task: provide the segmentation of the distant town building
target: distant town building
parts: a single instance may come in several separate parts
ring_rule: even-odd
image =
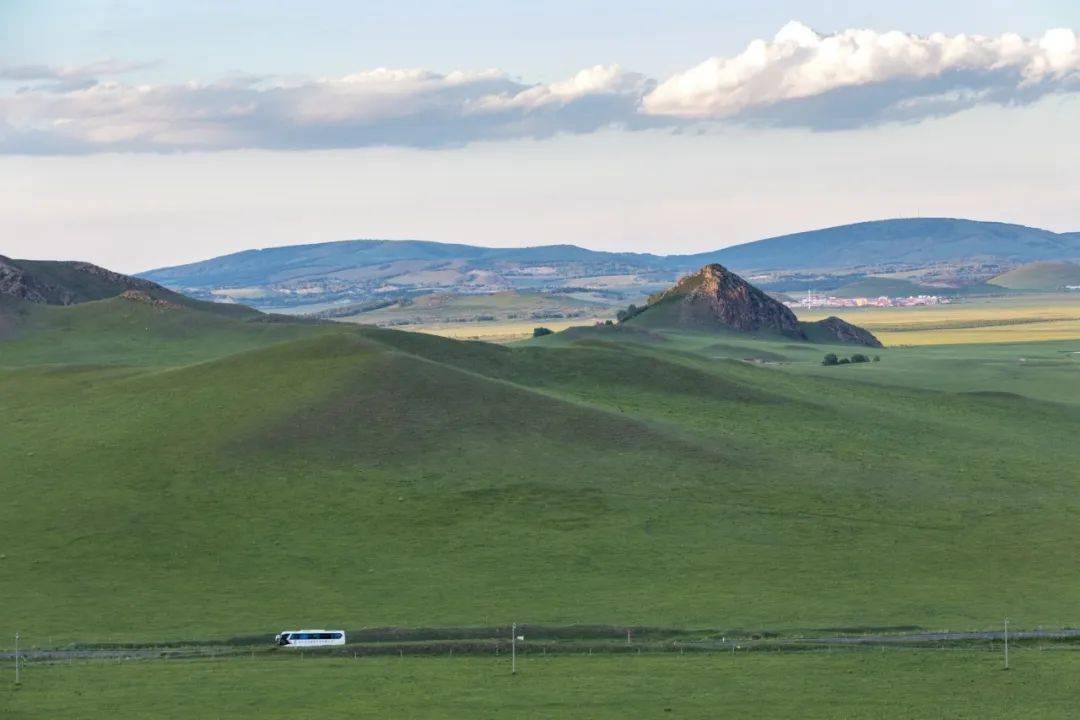
[[[921,295],[891,298],[886,296],[880,296],[875,298],[863,297],[845,298],[807,293],[807,296],[796,301],[790,301],[784,304],[793,308],[826,308],[849,307],[885,307],[920,306],[946,304],[950,302],[950,298],[933,295]]]

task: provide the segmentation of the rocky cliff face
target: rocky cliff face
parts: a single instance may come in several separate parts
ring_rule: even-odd
[[[801,339],[805,337],[798,320],[791,310],[719,264],[709,264],[694,274],[683,278],[672,288],[649,299],[649,307],[642,317],[650,313],[667,315],[673,325],[691,328],[722,327],[746,332],[769,331]]]
[[[5,295],[32,302],[45,302],[44,297],[39,290],[34,288],[27,275],[22,269],[12,263],[8,258],[0,256],[0,295]]]

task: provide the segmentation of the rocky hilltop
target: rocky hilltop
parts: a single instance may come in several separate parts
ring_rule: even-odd
[[[881,347],[881,343],[869,332],[835,317],[812,323],[800,322],[790,309],[721,265],[713,263],[705,266],[697,272],[682,278],[674,287],[650,297],[646,308],[625,321],[649,327],[672,327],[700,330],[729,330],[777,334],[794,339],[818,342],[839,342]]]
[[[163,295],[172,293],[156,283],[114,272],[90,263],[73,261],[40,261],[16,260],[0,255],[0,294],[28,302],[55,305],[68,305],[118,296],[128,290]]]
[[[714,263],[705,266],[697,272],[682,278],[672,288],[650,297],[646,314],[652,313],[654,319],[664,316],[665,324],[696,328],[716,326],[747,332],[770,331],[798,338],[804,337],[799,322],[791,310],[722,266]]]
[[[820,342],[837,342],[862,345],[869,347],[883,347],[882,343],[870,332],[862,328],[847,322],[836,316],[831,316],[826,319],[814,322],[800,322],[801,327],[809,340]]]

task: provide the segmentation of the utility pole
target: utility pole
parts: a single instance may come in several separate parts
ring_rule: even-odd
[[[20,676],[19,653],[19,634],[20,633],[16,632],[15,637],[15,684],[18,685],[20,684]]]
[[[512,625],[512,675],[516,675],[516,639],[517,635],[516,628],[516,621]]]
[[[1004,669],[1007,670],[1009,669],[1008,640],[1008,618],[1006,617],[1004,621]]]

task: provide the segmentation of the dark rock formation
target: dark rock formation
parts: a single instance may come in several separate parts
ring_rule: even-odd
[[[640,327],[668,327],[701,330],[718,329],[778,334],[795,339],[826,343],[847,343],[882,348],[881,343],[869,332],[835,317],[816,322],[800,322],[789,308],[718,264],[710,264],[693,274],[683,278],[672,288],[649,298],[648,307],[623,321]]]
[[[804,322],[800,324],[808,338],[814,341],[823,343],[836,342],[880,348],[882,344],[872,333],[860,327],[851,324],[834,315],[823,320],[812,322]]]
[[[0,255],[0,295],[5,295],[32,302],[47,302],[39,290],[35,288],[25,272],[19,267],[15,265],[6,257]]]
[[[663,314],[671,325],[700,329],[704,327],[717,326],[746,332],[769,331],[800,339],[805,337],[794,312],[719,264],[709,264],[694,274],[683,278],[672,288],[649,298],[649,307],[641,316],[644,320],[650,313],[653,321]]]

